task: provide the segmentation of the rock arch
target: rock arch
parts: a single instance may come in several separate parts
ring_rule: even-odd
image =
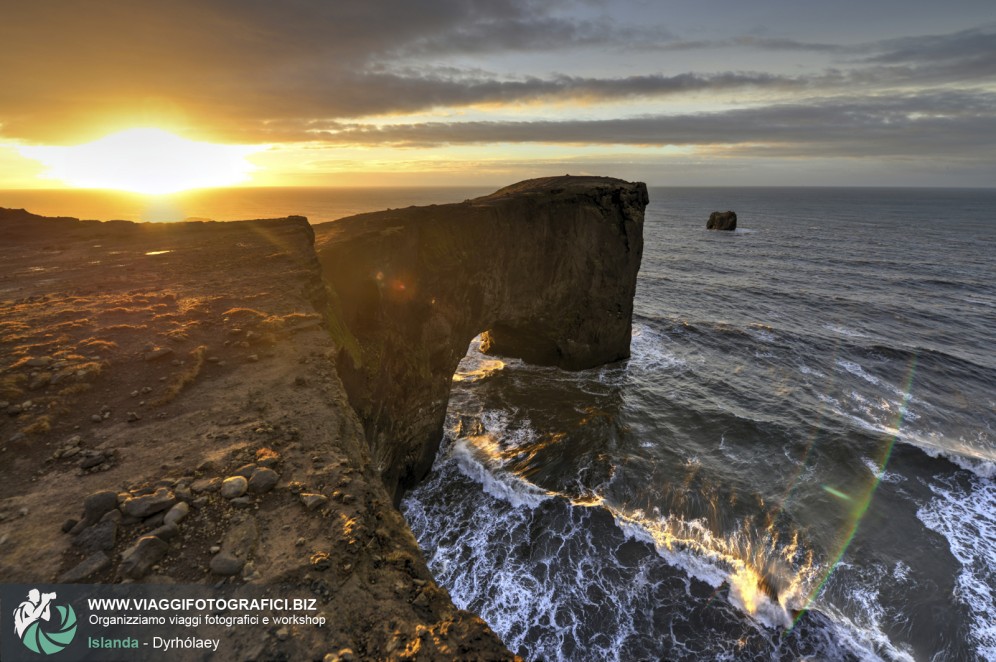
[[[483,332],[485,351],[569,369],[583,369],[628,357],[636,278],[642,255],[643,214],[649,198],[645,184],[600,177],[555,177],[525,181],[480,198],[456,204],[415,207],[360,215],[316,226],[316,247],[329,293],[329,325],[340,350],[336,365],[351,402],[363,423],[371,455],[395,501],[428,472],[441,440],[452,377],[472,338]]]

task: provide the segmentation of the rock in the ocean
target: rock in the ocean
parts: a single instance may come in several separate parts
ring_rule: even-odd
[[[737,216],[735,212],[731,211],[721,212],[717,211],[712,213],[711,212],[706,228],[710,230],[732,231],[736,229],[737,223]]]

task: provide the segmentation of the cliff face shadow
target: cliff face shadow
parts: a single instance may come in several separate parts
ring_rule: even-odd
[[[328,316],[332,334],[340,349],[336,365],[351,402],[363,423],[373,459],[395,501],[428,472],[441,440],[452,377],[472,338],[483,333],[482,351],[568,369],[583,369],[628,357],[633,300],[642,251],[643,212],[649,200],[645,185],[598,177],[555,177],[520,183],[484,197],[458,204],[392,210],[357,216],[316,226],[316,247],[330,294]]]

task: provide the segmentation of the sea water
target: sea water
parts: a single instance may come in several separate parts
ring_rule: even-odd
[[[569,372],[482,355],[473,343],[454,382],[445,441],[429,478],[406,498],[402,507],[436,575],[458,604],[479,613],[515,651],[532,660],[796,660],[996,660],[996,414],[996,191],[843,189],[651,189],[630,360],[592,370]],[[739,227],[731,234],[704,230],[711,210],[737,210]]]

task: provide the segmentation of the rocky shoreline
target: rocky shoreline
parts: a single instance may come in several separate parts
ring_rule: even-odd
[[[20,210],[0,210],[0,405],[0,575],[4,582],[129,582],[259,587],[264,590],[300,590],[318,598],[327,627],[278,626],[230,638],[228,649],[241,659],[512,659],[512,655],[479,617],[454,607],[445,589],[436,585],[407,526],[392,503],[430,467],[440,438],[450,376],[472,336],[493,329],[495,351],[575,368],[628,356],[632,294],[640,256],[646,187],[603,178],[553,178],[528,182],[467,203],[364,215],[312,228],[303,217],[228,223],[144,224],[45,219]],[[532,298],[524,288],[542,284]],[[514,235],[503,249],[497,238]]]

